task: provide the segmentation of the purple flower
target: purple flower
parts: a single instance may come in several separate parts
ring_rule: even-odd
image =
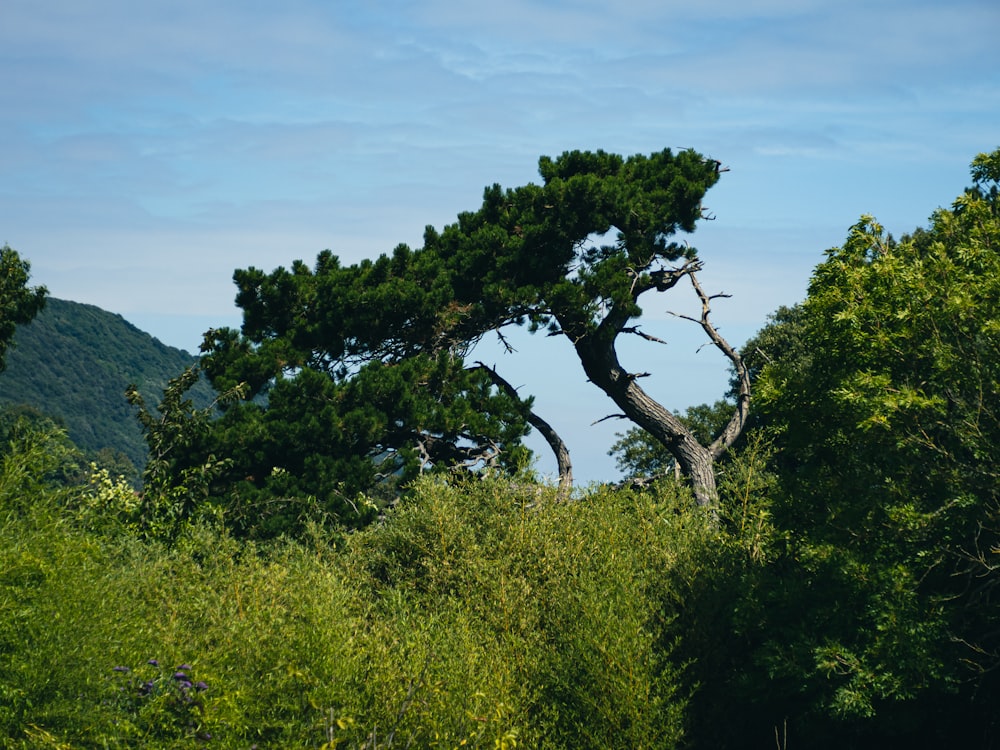
[[[154,658],[155,659],[148,659],[147,664],[158,668],[159,664],[158,660]]]
[[[130,671],[129,667],[125,666],[116,666],[112,668],[114,672],[123,673],[127,673]]]
[[[199,681],[194,684],[195,689],[199,691],[204,691],[208,689],[208,685],[203,681]]]
[[[176,680],[181,681],[187,680],[187,676],[185,672],[181,671],[174,672],[173,678]]]
[[[183,664],[175,668],[179,671],[191,670],[193,668],[189,665],[187,664]]]

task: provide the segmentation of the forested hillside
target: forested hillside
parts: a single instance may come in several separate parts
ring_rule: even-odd
[[[12,349],[7,354],[7,369],[0,374],[0,405],[29,405],[62,423],[74,444],[91,454],[106,448],[123,453],[139,470],[144,466],[147,450],[134,409],[125,399],[126,388],[133,382],[150,404],[157,404],[168,381],[193,364],[196,358],[184,351],[165,345],[119,316],[94,306],[49,297],[44,308],[32,323],[17,328]],[[196,403],[209,403],[212,393],[205,383],[192,389],[191,396]]]

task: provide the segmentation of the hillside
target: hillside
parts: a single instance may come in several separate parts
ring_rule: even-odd
[[[55,418],[65,426],[71,439],[88,453],[107,448],[122,452],[140,469],[145,463],[146,448],[133,408],[125,401],[124,393],[129,383],[135,383],[150,406],[158,405],[166,383],[196,361],[196,357],[182,350],[167,346],[117,315],[91,305],[49,298],[44,309],[31,324],[19,327],[15,336],[15,347],[7,356],[7,371],[0,373],[0,405],[28,404]],[[211,388],[201,382],[192,396],[196,403],[205,404],[211,401]]]

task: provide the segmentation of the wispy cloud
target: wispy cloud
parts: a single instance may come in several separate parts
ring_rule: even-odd
[[[389,250],[398,242],[419,243],[425,224],[442,225],[478,203],[485,183],[519,184],[536,179],[536,157],[573,148],[598,148],[627,153],[690,147],[711,154],[732,168],[706,200],[718,218],[692,237],[709,262],[706,281],[735,295],[718,313],[737,337],[763,323],[767,311],[800,299],[811,267],[862,212],[874,212],[897,233],[911,229],[963,189],[972,155],[999,145],[1000,97],[1000,6],[989,0],[842,0],[711,0],[695,3],[676,0],[521,0],[488,4],[442,0],[381,2],[297,0],[280,3],[94,0],[6,0],[0,11],[0,236],[32,260],[34,277],[57,293],[165,326],[154,333],[167,342],[195,348],[206,316],[232,319],[232,269],[252,265],[268,269],[330,248],[349,261]],[[540,399],[561,397],[542,383],[527,383]],[[705,368],[704,361],[680,358],[678,367]]]

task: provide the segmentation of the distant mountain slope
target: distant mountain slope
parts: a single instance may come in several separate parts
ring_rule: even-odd
[[[196,361],[196,357],[182,350],[167,346],[117,315],[91,305],[49,298],[44,309],[32,323],[18,328],[14,340],[16,347],[8,353],[6,371],[0,374],[0,404],[28,404],[61,421],[67,429],[70,438],[83,450],[92,451],[108,448],[121,451],[141,470],[145,463],[146,448],[134,409],[125,401],[124,393],[129,383],[135,383],[151,408],[155,408],[168,381]],[[213,394],[207,383],[201,382],[190,394],[195,403],[208,404]]]

